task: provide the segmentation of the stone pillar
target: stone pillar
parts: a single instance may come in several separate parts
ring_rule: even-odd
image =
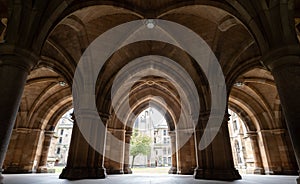
[[[259,146],[257,138],[258,138],[257,133],[255,132],[248,132],[247,135],[250,140],[251,146],[253,151],[254,163],[255,167],[253,172],[255,173],[253,174],[264,174],[263,164],[262,162]]]
[[[125,134],[125,130],[123,129],[115,129],[109,128],[107,129],[107,133],[106,152],[105,156],[106,155],[105,159],[108,159],[107,165],[105,165],[105,167],[108,175],[109,174],[122,174],[124,173],[123,169],[124,163],[123,165],[124,159],[123,160],[124,154],[124,150]]]
[[[206,149],[202,150],[198,150],[198,164],[196,170],[195,168],[194,177],[197,179],[205,179],[222,180],[226,180],[230,181],[233,180],[242,179],[238,172],[234,167],[233,159],[228,128],[229,115],[227,112],[224,118],[223,123],[213,141]],[[197,148],[202,137],[204,131],[204,127],[206,127],[210,113],[201,113],[200,115],[198,127],[196,129]],[[211,118],[221,119],[217,117],[211,114]]]
[[[1,178],[2,168],[11,135],[18,110],[20,104],[21,98],[28,74],[31,69],[35,63],[38,59],[33,54],[23,50],[18,50],[22,54],[18,55],[13,55],[10,53],[15,53],[17,52],[17,48],[5,48],[6,53],[9,49],[9,54],[6,54],[0,51],[0,88],[0,122],[1,126],[0,131],[0,183],[2,183]],[[4,46],[0,48],[4,50]]]
[[[124,150],[124,169],[123,167],[124,174],[132,174],[132,171],[130,167],[129,168],[130,162],[129,164],[130,150],[130,143],[132,132],[133,131],[126,131],[125,134]]]
[[[182,130],[177,130],[177,134],[178,158],[178,167],[177,165],[178,170],[177,172],[178,174],[187,175],[193,175],[194,171],[195,167],[196,169],[196,164],[195,160],[196,160],[195,150],[193,129],[180,129]]]
[[[272,131],[272,132],[275,138],[276,144],[277,142],[278,152],[280,153],[279,158],[280,156],[281,166],[281,170],[279,174],[284,175],[293,175],[297,174],[297,167],[296,169],[293,163],[297,162],[296,161],[295,158],[290,156],[288,147],[288,143],[285,138],[286,136],[284,135],[288,132],[284,129],[276,129]]]
[[[38,166],[38,163],[40,159],[41,153],[41,149],[43,142],[44,137],[42,131],[38,129],[22,128],[17,128],[13,130],[13,131],[4,164],[3,165],[4,169],[4,173],[16,174],[29,173],[35,172]]]
[[[68,179],[72,180],[87,179],[101,179],[106,178],[106,171],[104,167],[104,158],[105,144],[106,130],[100,130],[96,127],[91,128],[89,123],[93,123],[93,120],[91,120],[95,115],[98,116],[98,114],[89,114],[89,110],[85,112],[82,110],[78,118],[84,118],[80,120],[84,120],[88,123],[86,125],[87,131],[91,132],[90,136],[92,136],[95,138],[94,142],[100,146],[103,146],[103,151],[104,152],[100,153],[93,149],[82,134],[78,126],[79,126],[76,120],[78,117],[75,117],[71,140],[68,157],[67,164],[58,178],[63,179]],[[105,136],[100,138],[100,142],[97,136]]]
[[[47,167],[47,162],[48,154],[51,143],[52,138],[55,132],[53,131],[45,131],[44,134],[44,139],[41,155],[39,166],[37,170],[38,173],[46,173],[48,172]]]
[[[270,69],[275,80],[279,95],[283,111],[285,116],[288,129],[290,135],[296,158],[299,168],[300,166],[300,132],[299,134],[300,126],[299,122],[300,118],[300,100],[299,96],[300,92],[300,49],[298,44],[294,46],[289,46],[274,50],[263,57],[262,60],[266,66]],[[300,179],[298,179],[298,183],[300,184]]]
[[[168,172],[170,174],[177,174],[177,157],[176,142],[176,132],[174,131],[169,131],[169,134],[171,142],[172,156],[172,166]]]

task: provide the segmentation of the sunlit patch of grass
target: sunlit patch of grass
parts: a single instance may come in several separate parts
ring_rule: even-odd
[[[136,168],[132,168],[133,175],[134,174],[168,174],[168,172],[170,168],[171,167],[161,167],[149,168],[151,167],[147,168],[149,167],[144,168],[134,167]]]
[[[56,173],[60,174],[65,167],[66,166],[55,166],[54,169],[55,169],[55,173]]]

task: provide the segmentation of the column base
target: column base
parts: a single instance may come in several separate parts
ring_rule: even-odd
[[[20,167],[16,166],[16,167],[11,166],[6,168],[1,172],[4,174],[23,174],[32,173],[35,172],[31,170],[27,170],[22,167]]]
[[[113,175],[124,174],[124,171],[123,170],[111,169],[106,169],[106,173],[109,175]]]
[[[300,176],[296,179],[297,183],[298,184],[300,184]]]
[[[193,175],[194,173],[195,168],[181,168],[177,173],[181,175]]]
[[[4,182],[4,177],[3,177],[1,169],[0,170],[0,184],[3,184]]]
[[[77,168],[70,168],[66,167],[66,169],[65,167],[59,177],[61,179],[75,180],[86,179],[102,179],[106,178],[106,169],[104,168],[89,168],[85,167]]]
[[[281,174],[282,175],[293,175],[291,176],[295,175],[298,175],[298,172],[295,170],[283,170]]]
[[[230,181],[237,180],[241,179],[241,177],[239,173],[236,169],[229,170],[225,170],[207,169],[195,169],[194,176],[195,179],[200,179],[215,180]]]
[[[262,168],[257,167],[253,169],[253,174],[262,175],[264,174],[264,169]]]
[[[132,174],[132,172],[131,168],[127,167],[126,167],[123,169],[125,175],[126,174]]]
[[[177,167],[171,167],[169,171],[168,170],[168,174],[177,174]]]

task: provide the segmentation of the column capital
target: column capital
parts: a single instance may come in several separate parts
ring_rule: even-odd
[[[55,133],[54,131],[45,131],[44,134],[46,136],[52,137]]]
[[[258,132],[262,133],[277,134],[283,134],[288,130],[282,129],[273,129],[269,130],[261,130]]]
[[[245,134],[249,137],[257,137],[258,135],[256,131],[250,131]]]
[[[100,112],[99,111],[99,115],[102,121],[107,122],[110,118],[111,120],[111,114]]]
[[[120,132],[125,133],[126,131],[126,130],[118,128],[107,128],[107,132],[108,131],[112,133]]]
[[[12,131],[14,131],[18,133],[22,133],[29,134],[33,132],[42,132],[42,130],[40,129],[24,128],[17,128]]]
[[[191,134],[195,132],[195,129],[193,128],[184,128],[180,129],[176,129],[176,133],[178,134],[183,133],[187,134]]]
[[[125,136],[132,136],[132,133],[134,132],[126,130],[125,132]]]
[[[168,133],[170,137],[175,136],[176,136],[176,131],[168,131]]]
[[[261,60],[266,67],[271,71],[276,68],[279,67],[286,65],[295,64],[299,65],[300,64],[299,60],[300,56],[300,46],[298,45],[290,45],[274,49],[263,55],[263,56],[261,59]]]
[[[199,115],[199,120],[202,121],[208,121],[208,120],[210,116],[210,111],[202,111],[204,112],[200,112]]]
[[[39,56],[34,53],[34,52],[24,49],[17,47],[13,45],[1,44],[0,47],[0,65],[11,65],[17,67],[26,71],[29,73],[32,68],[37,64],[39,60]]]

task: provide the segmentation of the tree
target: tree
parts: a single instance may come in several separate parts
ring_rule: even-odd
[[[152,142],[150,137],[148,136],[139,134],[137,130],[134,130],[131,139],[130,146],[131,144],[130,151],[130,155],[133,156],[132,161],[131,167],[133,168],[135,158],[140,154],[143,155],[148,155],[150,153],[151,149],[151,142]]]

